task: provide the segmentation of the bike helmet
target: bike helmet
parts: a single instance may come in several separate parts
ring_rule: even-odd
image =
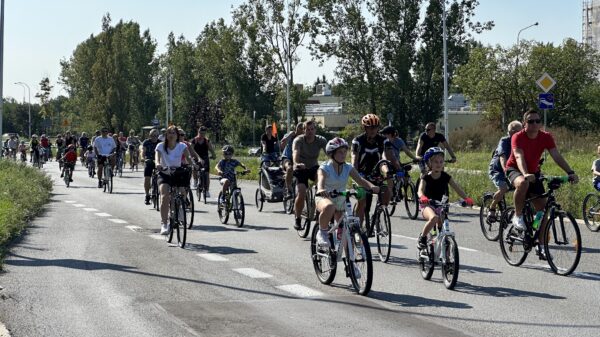
[[[38,137],[35,133],[34,135],[33,133],[32,138],[37,138]]]
[[[386,126],[381,130],[381,134],[386,135],[390,134],[392,135],[397,134],[397,130],[392,126]]]
[[[87,148],[88,151],[92,151],[93,149],[93,148],[90,144]]]
[[[363,116],[361,120],[361,124],[366,127],[373,126],[378,126],[380,125],[380,121],[379,117],[374,114],[366,114],[368,115]]]
[[[332,156],[336,150],[343,147],[347,148],[349,147],[348,143],[342,138],[336,137],[327,142],[326,149],[326,153],[328,156]]]
[[[233,146],[229,145],[225,145],[222,149],[223,154],[226,155],[232,155],[234,154],[234,150]]]
[[[440,154],[444,155],[444,151],[442,148],[438,147],[432,147],[426,151],[423,157],[423,160],[427,163],[431,157],[435,155]]]

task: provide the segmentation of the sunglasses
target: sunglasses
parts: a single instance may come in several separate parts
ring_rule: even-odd
[[[542,120],[541,122],[541,119],[531,119],[527,120],[527,123],[530,124],[541,124]]]
[[[429,129],[424,130],[427,132],[434,130],[436,129],[431,128]]]

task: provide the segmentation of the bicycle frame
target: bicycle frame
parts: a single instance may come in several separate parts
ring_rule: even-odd
[[[454,238],[455,234],[450,228],[449,221],[447,215],[450,204],[446,201],[449,199],[445,195],[441,202],[432,201],[435,203],[434,207],[442,207],[441,217],[442,221],[441,227],[436,224],[438,233],[435,239],[431,238],[433,242],[434,246],[434,261],[440,261],[444,264],[447,263],[445,254],[440,254],[446,250],[446,237],[449,236]]]

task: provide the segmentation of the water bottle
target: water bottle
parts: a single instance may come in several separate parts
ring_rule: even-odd
[[[534,230],[537,230],[539,227],[543,217],[544,213],[543,211],[538,211],[535,216],[532,226]]]
[[[447,221],[446,219],[443,223],[443,231],[447,233],[448,232],[450,232],[449,223],[448,219]]]

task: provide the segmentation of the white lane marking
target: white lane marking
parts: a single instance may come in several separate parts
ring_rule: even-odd
[[[90,212],[97,212],[100,210],[93,208],[83,208],[83,210]]]
[[[418,239],[416,238],[411,237],[395,234],[393,234],[391,235],[397,237],[411,240],[415,241]],[[459,246],[459,250],[461,250],[471,252],[478,252],[478,250],[473,249]]]
[[[76,201],[70,200],[66,200],[63,202],[68,203],[76,203]]]
[[[157,240],[165,240],[165,236],[164,235],[156,234],[153,234],[149,235],[149,237]]]
[[[137,226],[129,225],[131,226],[125,226],[125,228],[127,228],[135,232],[136,231],[141,229],[141,227]],[[111,221],[114,220],[120,220],[118,219],[110,219]]]
[[[236,272],[249,277],[252,278],[269,278],[273,277],[272,275],[265,273],[253,268],[238,268],[232,270]]]
[[[221,255],[212,253],[206,253],[202,254],[198,254],[196,255],[206,260],[211,261],[220,262],[229,261],[229,260]]]
[[[127,222],[127,221],[120,219],[107,219],[110,221],[114,223],[121,224],[126,224]]]
[[[95,213],[95,215],[102,217],[110,217],[111,215],[107,213]]]
[[[276,288],[290,293],[298,297],[306,298],[313,297],[320,297],[324,296],[324,294],[318,291],[308,287],[298,284],[288,284],[290,285],[285,285],[277,286]]]
[[[73,204],[74,208],[75,207],[81,208],[79,207],[85,207],[85,205],[83,204]]]

